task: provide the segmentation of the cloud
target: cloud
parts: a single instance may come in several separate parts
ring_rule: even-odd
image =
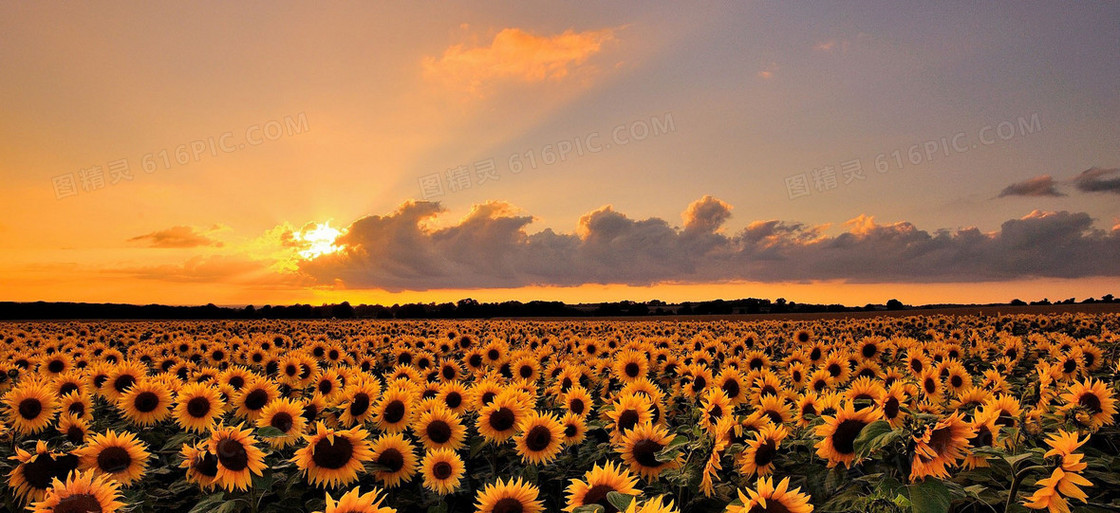
[[[194,256],[181,263],[159,265],[109,268],[101,271],[108,274],[123,275],[139,279],[180,283],[229,283],[262,287],[293,287],[303,285],[314,285],[306,276],[276,271],[269,261],[256,259],[236,254],[218,255]]]
[[[998,197],[1013,196],[1029,196],[1036,197],[1051,196],[1055,197],[1064,195],[1057,190],[1054,181],[1050,175],[1043,175],[1020,182],[1009,185],[1002,190]]]
[[[143,242],[147,247],[158,248],[187,248],[211,246],[220,248],[224,243],[213,239],[191,226],[173,226],[173,227],[130,238],[128,242]],[[207,231],[211,233],[221,229],[220,227],[214,227]]]
[[[1109,169],[1094,167],[1083,172],[1072,180],[1076,188],[1084,192],[1111,192],[1116,194],[1120,194],[1120,168],[1113,168]]]
[[[615,30],[610,28],[583,32],[566,31],[552,36],[535,35],[517,28],[506,28],[496,34],[490,45],[468,48],[461,44],[451,46],[439,57],[425,57],[423,64],[426,77],[442,81],[450,86],[477,92],[485,85],[505,81],[517,81],[529,83],[563,79],[585,63],[592,56],[600,52],[604,44],[615,40]]]
[[[390,215],[365,217],[354,222],[336,242],[343,250],[300,263],[300,270],[320,283],[394,291],[544,285],[617,284],[640,285],[674,282],[846,280],[852,282],[913,282],[995,281],[1036,277],[1120,276],[1120,262],[1111,256],[1120,253],[1120,231],[1094,230],[1091,217],[1084,213],[1034,211],[1023,218],[1006,221],[997,232],[985,233],[975,229],[924,231],[907,222],[879,224],[871,216],[860,216],[844,224],[840,234],[828,235],[829,227],[776,220],[753,221],[738,233],[727,235],[720,230],[730,216],[731,206],[708,195],[688,206],[682,214],[683,227],[675,227],[660,218],[632,219],[608,205],[581,216],[572,233],[527,232],[534,219],[499,201],[478,205],[458,223],[435,229],[430,221],[445,211],[435,202],[407,202]]]

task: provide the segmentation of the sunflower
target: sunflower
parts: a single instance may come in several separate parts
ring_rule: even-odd
[[[384,434],[374,441],[371,447],[372,455],[371,461],[376,464],[379,468],[373,472],[374,477],[387,487],[392,488],[410,480],[416,472],[417,460],[412,444],[400,433],[394,434]]]
[[[79,458],[73,454],[52,452],[48,448],[46,442],[38,440],[33,453],[16,446],[15,455],[9,458],[18,462],[8,476],[8,487],[13,491],[15,496],[24,502],[41,500],[51,485],[53,479],[64,478],[77,468],[79,463]]]
[[[495,482],[487,485],[476,493],[476,513],[539,513],[544,509],[541,501],[537,500],[539,493],[538,488],[530,483],[524,482],[519,478],[515,480],[511,479],[504,481],[500,478]]]
[[[314,383],[314,393],[322,397],[328,404],[334,404],[342,393],[343,389],[340,375],[338,371],[334,369],[330,369],[320,374],[316,379]]]
[[[962,420],[961,414],[957,412],[924,429],[920,434],[912,437],[915,443],[914,456],[911,467],[910,480],[913,481],[930,476],[941,478],[949,478],[948,468],[956,464],[957,460],[964,456],[969,444],[968,440],[975,435],[976,429],[969,423]]]
[[[469,405],[468,400],[468,393],[463,384],[458,381],[447,381],[441,385],[437,397],[441,403],[454,413],[460,415],[467,411]]]
[[[971,422],[974,433],[968,440],[969,446],[973,448],[996,447],[999,443],[999,436],[1000,426],[996,424],[997,413],[993,411],[983,415],[978,415],[973,418]],[[963,466],[967,469],[981,468],[988,467],[988,463],[985,456],[974,454],[969,454],[964,458]]]
[[[619,396],[614,402],[611,409],[605,413],[610,421],[607,427],[612,434],[612,438],[617,439],[622,436],[624,432],[644,422],[653,422],[649,398],[640,394],[633,393]],[[730,409],[724,395],[723,404],[726,410]]]
[[[212,429],[224,410],[225,404],[218,389],[207,383],[190,383],[183,386],[178,393],[177,400],[173,410],[173,415],[178,425],[189,432],[203,433]]]
[[[565,492],[567,496],[566,504],[564,511],[573,512],[577,507],[593,504],[597,504],[603,507],[606,513],[615,513],[619,511],[607,500],[607,496],[611,491],[631,495],[640,495],[640,490],[636,487],[638,479],[629,471],[609,461],[605,466],[594,465],[592,469],[584,474],[583,480],[572,479]]]
[[[329,428],[321,421],[316,424],[316,433],[304,435],[308,445],[296,451],[292,460],[300,470],[306,472],[310,484],[323,487],[329,486],[336,487],[354,482],[364,463],[373,459],[373,453],[367,439],[368,434],[364,429],[357,427],[346,430],[338,430]]]
[[[216,455],[208,450],[207,443],[203,442],[195,445],[183,444],[180,454],[183,459],[179,467],[186,469],[186,477],[188,482],[196,483],[205,490],[209,490],[215,486],[218,469],[218,460]]]
[[[593,404],[593,400],[591,396],[584,387],[576,385],[570,388],[562,397],[563,407],[569,412],[582,417],[586,417],[590,414]]]
[[[118,499],[121,499],[120,485],[105,475],[97,475],[91,472],[76,472],[63,481],[58,478],[53,479],[51,488],[47,491],[44,499],[31,507],[33,513],[72,513],[85,512],[116,513],[125,505]]]
[[[147,369],[142,363],[129,361],[118,363],[110,369],[107,375],[107,379],[100,388],[102,394],[111,401],[116,401],[124,392],[147,374]]]
[[[673,505],[673,501],[664,502],[664,496],[659,496],[648,500],[644,501],[639,504],[639,500],[636,498],[630,502],[624,513],[680,513]]]
[[[146,427],[158,423],[170,415],[172,403],[171,392],[165,387],[154,380],[148,379],[142,379],[118,397],[118,407],[129,422],[136,426]]]
[[[1075,418],[1091,431],[1095,431],[1103,426],[1113,424],[1116,411],[1116,402],[1111,391],[1104,382],[1091,378],[1071,384],[1062,398],[1066,402],[1065,411],[1081,410],[1085,416]]]
[[[85,444],[84,443],[89,430],[89,421],[81,417],[70,414],[64,414],[59,417],[57,429],[70,443],[77,445]]]
[[[841,406],[835,414],[824,417],[825,423],[815,428],[816,435],[822,438],[815,446],[817,455],[828,460],[828,467],[832,468],[842,463],[846,467],[850,467],[855,459],[855,452],[854,443],[863,428],[867,425],[882,417],[882,411],[875,407],[868,407],[857,410],[849,403]]]
[[[7,393],[3,399],[8,408],[8,424],[21,434],[33,434],[48,428],[55,414],[56,406],[55,397],[45,382],[35,381],[29,381],[21,384]]]
[[[245,386],[236,394],[231,404],[237,407],[235,414],[239,417],[253,421],[260,417],[265,406],[280,396],[279,390],[275,383],[266,378],[258,378]]]
[[[326,494],[324,511],[316,513],[396,513],[396,509],[380,505],[384,499],[380,490],[376,489],[360,495],[360,489],[356,487],[340,497],[337,501],[331,498],[329,493]]]
[[[630,467],[632,471],[649,480],[655,479],[662,471],[679,467],[681,463],[680,455],[669,461],[659,461],[655,455],[668,445],[674,437],[662,426],[657,426],[650,423],[644,423],[626,432],[620,441],[616,443],[615,450]]]
[[[480,409],[476,424],[477,428],[480,434],[489,441],[502,442],[512,437],[515,433],[517,428],[525,413],[526,408],[519,395],[510,390],[501,393],[488,405]]]
[[[426,449],[448,448],[452,450],[457,450],[463,446],[466,436],[466,429],[459,416],[437,402],[434,406],[421,414],[413,426],[413,430],[420,439]]]
[[[748,442],[739,459],[741,472],[748,477],[758,474],[760,477],[770,475],[773,471],[773,463],[778,453],[778,449],[781,443],[789,433],[784,426],[770,424],[756,432],[754,439]]]
[[[128,432],[120,433],[110,430],[105,433],[92,435],[86,445],[73,451],[80,459],[80,466],[82,470],[93,470],[99,473],[108,475],[123,486],[127,486],[139,480],[147,469],[147,461],[150,455],[144,443],[137,439],[135,434]]]
[[[256,424],[258,428],[271,427],[280,431],[283,435],[265,438],[266,443],[275,448],[284,448],[297,442],[305,432],[307,425],[307,421],[301,414],[303,409],[300,403],[292,399],[282,398],[271,402],[262,410],[261,415],[257,420]]]
[[[71,415],[87,421],[93,421],[93,416],[92,401],[90,395],[75,391],[64,395],[60,398],[58,406],[61,415]]]
[[[764,477],[759,479],[754,490],[747,489],[745,495],[742,490],[737,491],[740,505],[729,505],[726,510],[727,513],[764,513],[769,512],[792,513],[811,513],[815,508],[809,503],[810,497],[806,494],[800,492],[800,487],[789,491],[789,477],[783,478],[776,487],[772,479]]]
[[[347,426],[353,426],[363,424],[374,416],[375,410],[372,406],[375,399],[380,394],[380,387],[375,380],[363,379],[350,384],[342,394],[340,421]]]
[[[235,488],[239,490],[246,490],[252,486],[252,475],[261,475],[266,466],[263,461],[264,453],[256,447],[257,441],[250,429],[242,429],[243,423],[235,427],[231,426],[223,426],[216,429],[212,432],[207,445],[207,450],[217,457],[217,472],[215,478],[215,484],[231,491]]]
[[[446,495],[453,492],[458,488],[465,469],[463,461],[453,450],[445,448],[440,448],[427,451],[420,464],[424,487],[440,495]]]
[[[791,406],[782,398],[774,395],[767,395],[762,397],[756,413],[763,415],[776,425],[780,425],[791,420],[795,416]]]
[[[373,418],[380,430],[390,433],[400,432],[410,425],[413,414],[413,394],[399,387],[389,387],[379,401],[374,409]]]
[[[563,441],[566,446],[575,446],[581,443],[585,439],[587,431],[587,425],[583,417],[572,413],[567,413],[560,420],[563,430]]]
[[[515,436],[516,448],[524,463],[538,465],[550,463],[556,457],[562,447],[564,436],[563,426],[554,414],[543,414],[533,410],[520,423],[518,427],[519,434]]]
[[[628,350],[616,355],[612,367],[614,376],[623,382],[629,382],[646,376],[649,370],[649,360],[647,356],[633,350]]]

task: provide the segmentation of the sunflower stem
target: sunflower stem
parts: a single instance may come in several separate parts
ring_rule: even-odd
[[[1039,465],[1034,466],[1029,466],[1020,470],[1013,475],[1013,479],[1009,491],[1008,499],[1005,503],[1004,513],[1007,513],[1011,511],[1011,506],[1015,501],[1018,491],[1018,489],[1022,481],[1030,471],[1046,467]]]

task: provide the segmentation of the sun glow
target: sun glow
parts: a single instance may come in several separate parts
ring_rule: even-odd
[[[300,248],[298,252],[301,257],[308,260],[314,259],[326,254],[334,253],[340,250],[341,246],[335,245],[336,239],[344,232],[336,228],[332,227],[329,222],[316,224],[312,227],[304,229],[294,234],[293,238]]]

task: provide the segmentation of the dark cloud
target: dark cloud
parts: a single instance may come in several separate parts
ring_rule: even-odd
[[[1035,197],[1046,196],[1065,196],[1057,190],[1054,181],[1050,175],[1043,175],[1010,185],[1003,189],[998,197],[1013,196],[1031,196]]]
[[[754,221],[739,233],[728,235],[719,231],[730,215],[731,206],[707,196],[689,206],[682,215],[683,229],[658,218],[632,219],[608,206],[583,215],[573,233],[526,232],[533,219],[500,202],[478,205],[459,223],[439,229],[424,228],[443,209],[434,202],[408,202],[391,215],[366,217],[354,222],[337,242],[344,250],[303,263],[301,269],[321,283],[339,283],[352,288],[380,288],[393,291],[538,285],[619,284],[644,285],[663,282],[707,282],[736,279],[768,282],[839,279],[855,282],[922,282],[993,281],[1037,277],[1120,276],[1120,230],[1105,231],[1092,228],[1092,219],[1085,213],[1035,211],[1022,218],[1006,221],[997,232],[987,233],[975,229],[924,231],[907,222],[880,224],[865,215],[847,222],[839,235],[826,235],[827,227],[774,220]]]
[[[1120,168],[1113,168],[1109,169],[1094,167],[1083,172],[1072,180],[1076,188],[1085,192],[1110,192],[1116,194],[1120,194]]]
[[[203,233],[190,226],[173,226],[173,227],[130,238],[128,242],[139,242],[154,248],[186,248],[210,246],[219,247],[223,246],[222,242],[212,239]]]

